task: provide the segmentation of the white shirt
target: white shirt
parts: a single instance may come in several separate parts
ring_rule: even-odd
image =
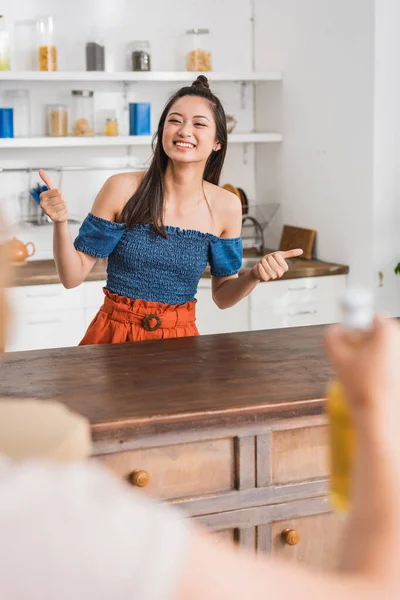
[[[189,526],[174,510],[151,501],[122,483],[94,464],[83,463],[57,464],[41,461],[13,462],[0,455],[0,600],[171,600],[178,588],[183,570]]]

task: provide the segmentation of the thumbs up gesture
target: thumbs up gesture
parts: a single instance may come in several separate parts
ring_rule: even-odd
[[[267,281],[274,280],[281,277],[284,273],[288,271],[289,267],[285,259],[288,259],[300,256],[304,253],[302,249],[294,249],[287,251],[278,251],[264,256],[251,270],[251,272],[254,278],[260,281]]]
[[[44,170],[39,170],[39,175],[49,190],[41,193],[40,198],[40,206],[46,215],[55,223],[60,223],[68,221],[68,213],[66,204],[60,190],[54,186],[48,174]]]

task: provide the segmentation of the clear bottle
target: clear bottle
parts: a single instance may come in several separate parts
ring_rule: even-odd
[[[29,137],[31,133],[30,104],[30,95],[29,90],[5,90],[4,95],[5,105],[9,107],[13,108],[14,122],[14,137]]]
[[[57,71],[57,49],[55,45],[54,30],[54,19],[50,16],[39,18],[37,23],[38,39],[38,48],[39,70],[42,71]]]
[[[49,136],[54,137],[66,137],[68,134],[68,109],[66,105],[57,104],[47,105],[47,132]]]
[[[72,96],[71,117],[72,135],[77,136],[94,136],[94,92],[89,90],[72,90]]]
[[[188,71],[207,72],[212,70],[211,52],[207,48],[209,45],[209,36],[210,32],[209,29],[196,29],[187,30],[186,32],[189,42],[189,48],[186,57],[186,70]]]
[[[335,510],[346,512],[350,508],[351,488],[351,478],[354,459],[356,439],[349,406],[342,387],[340,383],[336,381],[330,384],[328,391],[328,412],[330,435],[331,459],[331,482],[330,497]],[[347,332],[349,343],[359,346],[364,343],[372,327],[374,316],[374,305],[372,293],[362,288],[349,288],[345,293],[342,299],[342,323]]]
[[[14,29],[14,49],[12,57],[12,62],[13,70],[22,71],[34,71],[38,69],[37,35],[37,20],[29,19],[27,20],[19,20],[15,22]]]
[[[10,35],[7,29],[4,17],[0,15],[0,71],[7,71],[11,69],[11,62],[10,41]]]

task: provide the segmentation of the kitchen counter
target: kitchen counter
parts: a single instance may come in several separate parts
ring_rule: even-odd
[[[125,481],[149,494],[178,507],[188,516],[209,529],[216,538],[236,543],[255,552],[267,552],[308,563],[324,569],[332,567],[343,521],[332,512],[327,496],[329,438],[324,413],[325,391],[331,372],[322,348],[323,326],[229,334],[127,344],[91,346],[5,354],[1,359],[0,397],[56,399],[89,418],[91,424],[94,446],[93,458]],[[297,545],[292,546],[287,533],[301,539]]]
[[[56,270],[55,264],[53,260],[31,260],[15,268],[13,285],[17,286],[40,285],[60,283]],[[292,259],[289,270],[281,279],[295,279],[305,277],[316,277],[321,276],[347,274],[349,270],[348,266],[316,260]],[[101,281],[106,279],[106,260],[99,260],[87,277],[85,281]],[[248,252],[244,251],[244,257],[251,257],[255,256],[253,252]],[[203,277],[210,278],[209,268],[204,272]]]

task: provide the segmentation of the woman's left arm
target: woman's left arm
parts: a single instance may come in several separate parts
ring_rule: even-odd
[[[233,306],[250,294],[261,281],[265,282],[280,278],[289,268],[285,259],[299,256],[304,252],[300,249],[295,249],[285,252],[279,251],[268,254],[261,258],[259,262],[250,269],[246,270],[242,275],[237,274],[227,277],[212,277],[212,296],[214,301],[220,309],[225,309]],[[230,208],[226,226],[221,237],[226,238],[235,238],[241,236],[242,214],[241,204],[234,202]]]

